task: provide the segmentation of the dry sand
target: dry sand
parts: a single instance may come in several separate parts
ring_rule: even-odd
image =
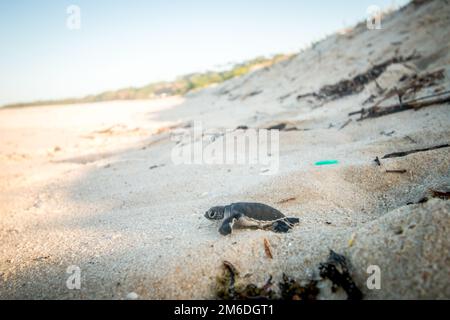
[[[417,204],[430,190],[450,184],[450,147],[384,160],[378,167],[373,160],[388,153],[423,148],[450,143],[450,104],[440,104],[414,111],[406,111],[377,118],[347,123],[348,113],[374,104],[362,104],[373,94],[375,103],[394,87],[401,88],[405,78],[442,69],[444,77],[408,98],[419,97],[450,89],[450,6],[438,0],[418,6],[411,5],[383,19],[383,30],[369,30],[362,24],[343,34],[333,35],[292,59],[186,96],[155,100],[0,110],[0,298],[105,299],[124,299],[133,291],[140,298],[214,298],[214,287],[224,259],[232,262],[248,282],[264,283],[270,273],[277,281],[284,272],[297,279],[315,277],[317,264],[326,260],[329,249],[344,254],[351,261],[354,280],[368,299],[391,298],[450,298],[450,203],[438,198]],[[298,130],[280,132],[280,165],[277,175],[262,175],[259,166],[174,165],[171,159],[173,128],[185,126],[195,120],[202,121],[203,126],[210,129],[229,128],[245,125],[251,128],[263,128],[284,122]],[[228,238],[217,233],[218,225],[205,220],[202,215],[210,206],[239,201],[256,201],[275,206],[288,215],[300,218],[301,224],[286,235],[264,231],[237,230]],[[323,86],[348,79],[392,58],[409,56],[415,51],[418,58],[390,65],[376,81],[369,82],[361,92],[330,101],[321,101],[311,96],[298,100],[296,96],[317,91]],[[381,290],[369,290],[366,285],[367,267],[376,264],[381,268]],[[71,264],[81,268],[81,290],[70,290],[66,287],[67,269]],[[324,287],[321,298],[346,298],[341,292],[333,293]],[[340,160],[338,165],[318,167],[313,163],[327,159]],[[265,238],[271,243],[274,259],[269,259],[265,254],[263,242]],[[386,173],[385,169],[405,169],[406,174]],[[395,96],[382,105],[398,102]]]

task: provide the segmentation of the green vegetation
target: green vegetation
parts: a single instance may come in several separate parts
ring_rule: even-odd
[[[253,70],[273,65],[274,63],[291,58],[294,55],[286,55],[280,54],[269,58],[261,57],[248,61],[234,65],[231,69],[223,71],[210,71],[202,73],[195,73],[182,76],[173,81],[152,83],[146,86],[138,88],[127,88],[111,91],[104,92],[96,95],[91,95],[81,98],[74,98],[58,100],[39,101],[6,105],[5,108],[14,108],[31,106],[52,105],[58,105],[80,103],[101,102],[101,101],[124,100],[149,99],[161,97],[179,95],[183,95],[191,91],[201,89],[213,84],[220,83],[235,77],[241,76]]]

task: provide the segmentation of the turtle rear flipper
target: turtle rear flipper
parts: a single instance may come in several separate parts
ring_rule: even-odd
[[[293,227],[285,221],[281,220],[273,223],[272,228],[273,231],[279,233],[286,233]]]
[[[272,229],[274,232],[281,233],[285,233],[287,232],[294,227],[294,225],[299,223],[299,219],[297,218],[288,218],[280,220],[274,222],[272,225]]]
[[[294,225],[299,223],[300,222],[299,218],[288,218],[286,219],[288,223]]]
[[[232,232],[232,225],[229,223],[228,223],[221,225],[221,227],[219,229],[219,233],[225,236],[231,234]]]

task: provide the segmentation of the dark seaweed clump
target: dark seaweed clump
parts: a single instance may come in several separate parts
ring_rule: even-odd
[[[248,300],[253,299],[276,300],[316,300],[320,290],[317,285],[321,281],[327,279],[331,281],[333,285],[332,289],[334,293],[340,287],[347,293],[348,299],[355,300],[359,300],[363,298],[363,294],[356,285],[350,274],[347,259],[342,255],[340,255],[331,250],[329,256],[326,262],[319,264],[318,268],[321,279],[317,280],[298,281],[284,274],[281,282],[277,284],[279,290],[275,290],[271,275],[264,285],[260,287],[255,284],[241,284],[239,278],[239,273],[235,267],[228,261],[223,261],[224,271],[222,276],[217,278],[217,298],[227,300]]]
[[[342,288],[347,294],[349,300],[362,300],[362,293],[356,285],[353,280],[349,272],[346,258],[342,255],[337,254],[332,250],[330,250],[328,261],[319,265],[320,276],[325,279],[329,279],[333,284],[332,288],[335,293],[338,287]]]

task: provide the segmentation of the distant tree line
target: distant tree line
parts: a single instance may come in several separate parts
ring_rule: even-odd
[[[152,83],[143,87],[136,88],[132,87],[109,91],[94,95],[89,95],[82,98],[73,98],[57,100],[49,100],[12,104],[4,106],[6,108],[12,108],[32,106],[51,105],[58,105],[80,103],[87,103],[118,100],[126,100],[149,99],[170,96],[183,95],[191,91],[196,90],[240,76],[259,68],[270,66],[277,62],[291,58],[293,55],[279,54],[269,58],[263,57],[259,57],[242,63],[236,64],[228,70],[220,71],[209,71],[202,73],[194,73],[182,76],[172,81],[167,81]]]

